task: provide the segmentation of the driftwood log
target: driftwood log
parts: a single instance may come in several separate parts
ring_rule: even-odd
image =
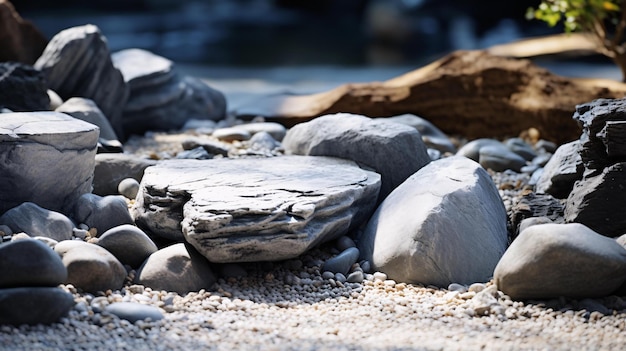
[[[484,137],[504,138],[518,135],[531,127],[540,131],[540,137],[560,144],[579,138],[582,129],[572,118],[576,105],[599,98],[620,98],[626,96],[626,84],[611,80],[568,78],[556,75],[535,65],[531,61],[496,56],[483,51],[457,51],[424,67],[384,82],[345,84],[329,91],[310,95],[281,95],[264,98],[238,111],[238,117],[264,116],[267,120],[281,123],[288,127],[322,115],[343,112],[359,114],[371,117],[386,117],[408,113],[416,114],[429,120],[449,135],[459,135],[472,139]]]

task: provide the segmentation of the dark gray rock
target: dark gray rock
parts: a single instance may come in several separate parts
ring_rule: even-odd
[[[320,243],[342,236],[368,218],[374,208],[380,184],[380,176],[373,172],[362,170],[350,161],[326,157],[285,156],[274,158],[255,158],[165,161],[147,169],[132,212],[138,226],[155,235],[175,240],[186,240],[212,262],[275,261],[296,257]]]
[[[50,109],[50,101],[44,76],[41,72],[28,65],[15,62],[0,62],[0,108],[7,108],[15,112],[40,111],[45,111]]]
[[[626,250],[613,239],[606,238],[581,224],[573,223],[571,224],[549,224],[537,225],[527,228],[515,239],[501,259],[494,272],[494,279],[498,289],[516,300],[526,299],[555,298],[561,296],[573,298],[600,297],[610,295],[626,280]]]
[[[126,271],[118,259],[105,249],[97,245],[75,240],[67,240],[58,243],[54,249],[61,257],[63,263],[67,270],[68,274],[65,284],[71,284],[75,287],[84,291],[92,293],[100,291],[112,290],[116,290],[121,288],[127,275]]]
[[[506,211],[496,187],[488,173],[477,163],[465,157],[450,157],[432,162],[410,177],[384,200],[371,218],[364,231],[357,239],[362,258],[372,263],[373,268],[387,274],[389,278],[399,282],[429,284],[446,288],[451,283],[469,284],[488,281],[497,263],[507,246]]]
[[[153,241],[140,229],[133,225],[126,224],[112,228],[102,234],[99,238],[97,244],[113,254],[120,262],[134,268],[138,268],[148,256],[157,251],[157,247]]]
[[[504,144],[509,150],[515,153],[520,156],[527,161],[531,161],[533,159],[537,156],[537,152],[533,149],[531,145],[530,145],[520,138],[510,138],[505,141]]]
[[[0,324],[22,325],[23,324],[50,324],[56,322],[62,317],[66,315],[75,303],[72,295],[57,287],[22,287],[14,288],[0,289]]]
[[[57,286],[65,282],[67,278],[67,271],[60,258],[53,250],[41,241],[31,239],[10,242],[0,245],[0,281],[0,288],[35,286]]]
[[[56,112],[64,113],[73,117],[95,125],[100,128],[99,138],[107,141],[118,140],[118,138],[109,121],[107,118],[93,101],[89,99],[80,97],[73,97],[64,102],[62,105],[55,109]]]
[[[471,159],[475,161],[475,162],[479,162],[480,153],[480,149],[485,146],[490,146],[503,147],[503,144],[499,140],[484,138],[476,139],[469,142],[464,145],[457,151],[456,155],[463,156]]]
[[[286,134],[287,130],[284,126],[278,123],[274,122],[255,122],[251,123],[246,123],[236,126],[239,128],[245,130],[252,136],[256,135],[257,133],[264,132],[270,134],[273,139],[277,141],[282,141]]]
[[[179,243],[162,249],[152,254],[137,271],[135,282],[156,290],[174,291],[180,294],[185,294],[191,291],[198,291],[202,289],[210,289],[212,285],[216,282],[216,278],[209,265],[208,261],[197,253],[194,249],[182,243]]]
[[[432,148],[444,153],[449,152],[454,154],[457,150],[450,140],[447,135],[430,122],[427,120],[412,114],[405,114],[403,115],[384,118],[380,120],[389,122],[398,123],[410,126],[418,130],[425,144],[428,148]]]
[[[129,212],[127,203],[122,196],[118,196],[110,195],[102,197],[91,193],[87,193],[82,195],[77,201],[74,213],[74,219],[89,226],[97,229],[98,236],[110,229],[125,224],[134,224],[133,220]]]
[[[67,214],[71,212],[79,195],[91,192],[98,134],[98,127],[57,112],[20,112],[3,114],[0,120],[0,189],[0,214],[27,201],[33,202],[42,207]]]
[[[111,195],[115,195],[119,194],[118,187],[121,181],[127,178],[132,178],[140,182],[143,176],[145,169],[150,166],[155,165],[157,161],[142,158],[128,154],[97,154],[95,157],[95,165],[93,181],[93,193],[102,196]]]
[[[626,232],[626,201],[623,201],[626,197],[626,162],[621,162],[609,166],[603,169],[601,174],[586,176],[581,180],[576,182],[566,202],[564,214],[565,221],[581,223],[601,234],[612,237],[620,236]]]
[[[525,159],[514,152],[509,150],[504,144],[487,145],[480,148],[479,153],[479,163],[486,169],[490,169],[497,172],[502,172],[508,170],[512,170],[519,173],[526,164]]]
[[[564,205],[557,199],[550,195],[546,194],[527,193],[518,198],[516,203],[512,207],[509,215],[512,229],[512,237],[515,238],[520,231],[522,221],[529,218],[541,217],[545,217],[554,222],[559,223],[563,222],[564,210]]]
[[[121,319],[125,319],[132,323],[148,319],[152,321],[162,320],[165,317],[157,307],[138,303],[126,302],[117,302],[106,306],[104,311],[115,315]]]
[[[9,210],[0,217],[0,223],[4,224],[10,227],[12,231],[16,233],[23,232],[32,237],[40,236],[50,238],[58,241],[71,239],[74,226],[73,222],[66,216],[58,212],[48,210],[30,202],[25,202],[20,205]]]
[[[385,122],[378,119],[373,119],[358,115],[340,113],[316,118],[309,122],[298,124],[290,129],[283,140],[283,146],[286,152],[297,155],[324,156],[332,156],[351,160],[362,166],[372,169],[381,174],[382,183],[379,198],[380,203],[389,193],[411,175],[430,162],[430,158],[419,133],[416,129],[402,124]]]
[[[197,137],[185,140],[182,144],[184,150],[191,150],[195,149],[199,147],[203,148],[208,154],[214,155],[218,155],[227,156],[232,148],[230,144],[215,140],[207,137]]]
[[[324,265],[322,267],[322,271],[329,271],[333,273],[341,273],[346,276],[353,264],[357,262],[360,254],[359,249],[355,247],[350,247],[341,252],[340,254],[325,261]]]
[[[97,26],[91,25],[86,25],[63,30],[53,37],[41,56],[35,64],[35,68],[41,70],[47,79],[48,86],[60,95],[64,100],[78,96],[92,99],[108,119],[119,138],[125,138],[122,126],[122,111],[128,98],[129,90],[120,71],[113,66],[107,42]]]
[[[535,188],[537,193],[542,193],[549,194],[560,199],[564,199],[568,197],[576,181],[582,179],[584,170],[584,166],[579,153],[580,145],[580,141],[574,141],[560,146],[545,166],[540,178],[538,180]]]

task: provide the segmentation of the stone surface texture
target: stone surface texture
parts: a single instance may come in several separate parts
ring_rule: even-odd
[[[576,181],[582,179],[584,168],[581,157],[579,153],[580,145],[580,141],[574,141],[560,146],[545,166],[542,174],[538,180],[535,189],[536,193],[546,193],[560,199],[564,199],[568,197]]]
[[[43,74],[29,65],[13,62],[0,62],[0,108],[7,108],[15,112],[40,111],[45,111],[50,109],[50,99],[47,92],[47,87]]]

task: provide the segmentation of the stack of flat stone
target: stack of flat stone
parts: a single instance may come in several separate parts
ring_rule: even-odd
[[[51,89],[58,93],[60,97],[66,100],[72,97],[84,97],[93,100],[109,120],[120,139],[124,135],[121,123],[122,110],[128,98],[128,88],[120,72],[112,64],[109,50],[106,39],[101,33],[98,27],[93,25],[85,25],[64,30],[55,35],[35,64],[35,67],[43,72]]]
[[[170,60],[141,49],[128,49],[114,53],[112,57],[114,65],[122,72],[124,79],[130,88],[130,96],[123,113],[123,129],[128,134],[142,134],[149,130],[163,130],[180,129],[188,119],[209,120],[219,120],[224,118],[226,113],[226,100],[222,93],[210,87],[197,78],[187,77],[181,77],[176,73],[174,63]]]

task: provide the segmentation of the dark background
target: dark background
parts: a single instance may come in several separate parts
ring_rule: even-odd
[[[76,0],[13,0],[13,4],[23,17],[32,21],[49,39],[62,29],[89,23],[97,25],[106,37],[112,51],[133,47],[144,48],[179,62],[213,65],[244,66],[283,66],[316,65],[366,66],[422,64],[454,49],[478,49],[520,38],[560,32],[558,28],[549,29],[543,22],[525,20],[527,7],[538,5],[539,1],[388,0],[92,0],[88,2]]]

